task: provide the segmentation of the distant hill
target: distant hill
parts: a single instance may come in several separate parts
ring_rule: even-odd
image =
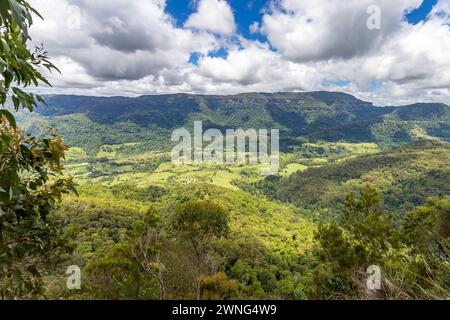
[[[81,146],[93,150],[102,145],[145,141],[143,147],[156,150],[167,148],[170,135],[173,129],[184,126],[192,127],[194,120],[202,120],[205,129],[212,128],[224,129],[229,128],[280,128],[282,146],[285,152],[305,139],[312,140],[363,142],[374,142],[385,148],[414,140],[421,137],[434,138],[446,141],[450,141],[450,107],[444,104],[420,104],[398,107],[378,107],[347,94],[332,92],[312,92],[310,93],[254,93],[229,96],[214,96],[179,94],[171,95],[143,96],[134,98],[120,97],[97,97],[62,95],[45,96],[47,105],[38,106],[38,117],[22,114],[21,121],[31,130],[36,131],[43,124],[58,127],[66,142],[73,146]]]
[[[365,155],[343,161],[339,161],[293,174],[287,178],[271,177],[257,184],[256,188],[271,198],[284,202],[292,203],[299,207],[312,209],[316,213],[325,213],[328,217],[332,217],[339,212],[346,195],[350,192],[365,184],[370,184],[375,186],[381,191],[385,209],[391,212],[395,216],[399,218],[406,212],[419,205],[423,205],[428,197],[442,197],[450,194],[450,144],[427,140],[421,140],[387,151],[370,155]]]

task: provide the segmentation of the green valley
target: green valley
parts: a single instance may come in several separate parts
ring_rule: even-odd
[[[416,105],[404,107],[377,107],[343,94],[321,92],[298,94],[250,94],[227,97],[178,95],[132,98],[108,98],[57,96],[47,97],[48,106],[41,106],[37,115],[30,116],[22,111],[17,117],[30,132],[45,133],[47,127],[54,127],[71,147],[66,155],[65,174],[75,178],[79,195],[65,196],[55,218],[64,225],[64,237],[70,239],[70,249],[64,258],[67,264],[79,265],[88,276],[80,292],[65,289],[64,272],[62,266],[48,272],[45,281],[48,295],[72,299],[156,299],[163,294],[165,299],[198,298],[234,299],[241,298],[264,299],[291,299],[328,298],[343,290],[348,298],[365,296],[356,278],[346,271],[344,289],[332,289],[318,278],[323,257],[320,253],[326,223],[341,223],[349,195],[372,185],[382,199],[379,209],[387,217],[392,217],[392,232],[401,233],[417,208],[431,205],[429,201],[447,201],[450,194],[450,157],[449,136],[445,128],[450,118],[450,107],[443,105]],[[279,175],[266,177],[260,175],[259,165],[181,165],[171,163],[170,131],[182,126],[191,129],[193,120],[202,120],[207,128],[223,128],[280,127],[281,149]],[[192,204],[201,207],[217,206],[228,214],[227,232],[202,244],[201,250],[192,246],[172,222],[183,206]],[[409,286],[386,289],[387,298],[399,290],[406,296],[428,297],[445,294],[433,281],[423,292]],[[136,240],[141,244],[143,232],[156,232],[160,240],[147,243],[154,260],[143,262],[136,251]],[[389,265],[390,281],[394,284],[401,273],[413,271],[393,268],[391,258],[376,256],[372,262]],[[406,238],[395,242],[397,252],[406,252],[409,260],[418,255]],[[444,260],[433,266],[442,272],[449,264]],[[449,272],[443,272],[441,281],[449,281]],[[341,268],[330,275],[337,278]],[[343,225],[339,229],[350,236]]]
[[[168,0],[60,0],[56,1],[0,0],[0,304],[4,315],[8,306],[16,317],[26,310],[36,315],[92,314],[68,300],[104,300],[101,313],[129,317],[141,307],[153,317],[189,319],[237,316],[279,319],[308,305],[290,300],[450,300],[450,128],[449,27],[450,7],[447,0],[417,1],[330,1],[273,0],[251,1],[211,0],[182,1]],[[322,311],[362,316],[360,312],[343,312],[342,304],[324,305],[310,304],[313,314],[321,315]],[[17,300],[53,300],[65,303],[24,305]],[[128,305],[116,300],[145,301]]]

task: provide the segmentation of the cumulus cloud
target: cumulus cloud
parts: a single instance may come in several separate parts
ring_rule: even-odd
[[[204,32],[195,32],[175,27],[171,17],[164,12],[165,2],[160,0],[143,1],[139,0],[98,0],[94,1],[80,0],[56,0],[36,1],[32,4],[47,18],[43,21],[37,21],[32,30],[32,36],[35,40],[45,43],[46,47],[52,55],[68,56],[72,60],[77,62],[91,75],[101,80],[136,80],[149,75],[155,75],[167,68],[175,68],[188,63],[190,55],[192,51],[200,52],[205,54],[216,47],[215,37]]]
[[[235,32],[236,28],[234,16],[231,8],[226,0],[200,0],[196,13],[192,14],[185,23],[185,27],[194,28],[224,35],[231,35]]]
[[[348,0],[344,1],[338,0],[319,1],[297,0],[282,0],[272,4],[272,9],[270,13],[263,15],[263,30],[273,45],[288,59],[300,62],[337,58],[347,59],[370,52],[385,41],[390,35],[401,27],[404,12],[420,5],[421,0]],[[378,10],[381,29],[369,29],[367,25],[368,21],[376,11],[368,10],[375,5]]]
[[[62,69],[63,76],[55,74],[49,76],[59,92],[111,95],[131,95],[181,92],[223,94],[257,91],[296,91],[329,90],[344,91],[381,105],[400,104],[421,101],[437,101],[450,103],[450,29],[449,25],[450,9],[448,0],[439,0],[425,21],[412,25],[405,20],[405,14],[421,5],[421,0],[277,0],[272,0],[262,15],[260,23],[256,22],[247,27],[253,33],[261,33],[267,37],[267,42],[254,41],[238,34],[232,9],[226,0],[201,0],[196,2],[195,12],[190,15],[182,27],[177,27],[174,18],[165,11],[165,0],[48,0],[44,1],[32,0],[33,4],[45,17],[46,21],[37,21],[31,31],[35,42],[43,42],[58,66]],[[370,30],[366,24],[372,12],[367,10],[372,4],[380,7],[381,29]],[[220,48],[225,48],[228,54],[221,56],[211,55]],[[190,60],[194,52],[198,58],[195,63]]]
[[[227,58],[217,57],[206,57],[199,62],[198,68],[191,73],[188,78],[190,83],[194,84],[196,89],[202,91],[206,89],[230,93],[235,92],[237,88],[246,88],[246,91],[272,91],[294,90],[299,91],[312,89],[313,83],[318,84],[320,79],[315,73],[315,69],[311,66],[293,63],[285,60],[280,57],[278,53],[270,50],[267,46],[257,42],[249,42],[244,49],[236,48],[230,51]]]

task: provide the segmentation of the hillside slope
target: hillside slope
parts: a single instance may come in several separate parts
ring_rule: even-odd
[[[285,202],[289,202],[303,208],[309,208],[319,216],[323,214],[333,217],[339,210],[347,194],[366,184],[374,185],[381,191],[385,208],[399,218],[406,212],[419,205],[423,205],[428,197],[442,197],[450,194],[450,145],[433,141],[422,140],[392,150],[371,155],[365,155],[343,161],[337,162],[295,173],[287,178],[269,178],[257,184],[257,188],[270,197]]]
[[[269,94],[263,93],[243,94],[232,96],[210,96],[179,94],[174,95],[144,96],[135,98],[117,97],[92,97],[57,95],[45,97],[47,105],[41,105],[38,109],[39,116],[21,115],[21,120],[29,129],[36,131],[44,124],[57,127],[69,145],[83,147],[93,152],[102,145],[140,142],[145,150],[163,150],[169,148],[170,135],[173,129],[180,127],[192,127],[195,120],[203,120],[204,129],[215,128],[223,130],[229,128],[278,128],[281,132],[280,138],[283,150],[287,151],[300,143],[297,137],[303,137],[311,141],[323,140],[328,141],[374,142],[386,148],[422,137],[433,137],[445,141],[450,139],[450,107],[443,104],[419,104],[401,107],[378,107],[347,94],[326,92],[313,92],[311,93],[281,93]]]

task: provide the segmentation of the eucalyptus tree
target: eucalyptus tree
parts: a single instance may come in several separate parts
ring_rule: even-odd
[[[42,46],[34,49],[29,48],[30,39],[29,30],[35,17],[42,19],[39,13],[25,0],[0,0],[0,175],[0,299],[16,299],[33,298],[43,293],[41,270],[61,245],[60,230],[48,217],[63,194],[75,190],[71,179],[64,177],[62,163],[67,147],[56,134],[50,132],[46,138],[27,135],[24,130],[17,126],[12,110],[26,109],[31,113],[38,103],[45,102],[41,96],[31,93],[26,88],[50,84],[41,72],[43,68],[50,70],[58,70],[49,60],[48,55]]]

